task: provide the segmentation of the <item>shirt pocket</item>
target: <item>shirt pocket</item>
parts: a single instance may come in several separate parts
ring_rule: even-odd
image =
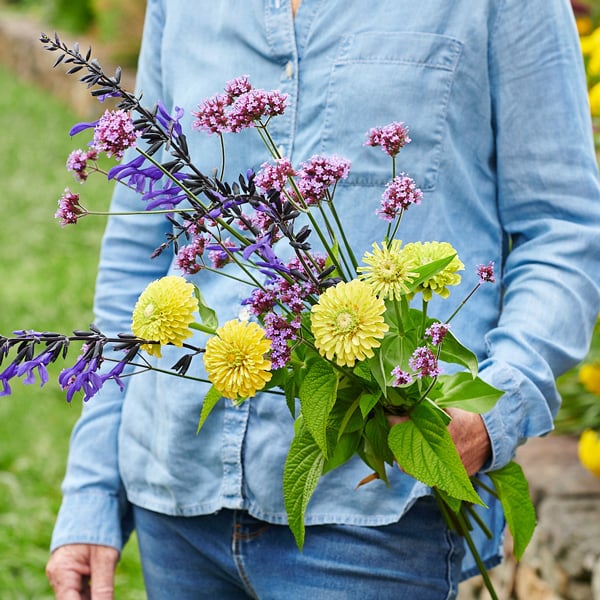
[[[447,127],[448,104],[455,73],[462,49],[462,42],[449,36],[417,32],[368,32],[346,36],[342,39],[329,79],[321,142],[321,152],[326,155],[339,154],[352,161],[352,168],[345,184],[382,186],[390,180],[391,162],[381,149],[364,146],[369,129],[402,120],[409,129],[412,142],[402,149],[397,157],[397,172],[403,171],[412,177],[423,191],[433,191],[436,185]]]

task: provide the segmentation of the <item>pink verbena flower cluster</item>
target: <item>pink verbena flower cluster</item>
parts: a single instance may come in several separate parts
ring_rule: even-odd
[[[61,221],[61,227],[70,224],[76,224],[79,218],[86,215],[87,211],[80,205],[80,198],[79,194],[71,192],[69,188],[65,188],[64,192],[58,202],[58,208],[54,216]]]
[[[113,111],[107,110],[104,114],[98,121],[94,129],[93,145],[98,151],[106,153],[108,157],[113,156],[118,160],[122,158],[125,150],[135,145],[136,141],[140,134],[135,129],[135,127],[128,113],[122,110],[117,110]]]
[[[76,181],[82,183],[86,181],[88,177],[88,166],[89,162],[95,162],[98,157],[98,150],[94,147],[92,147],[86,151],[79,149],[72,151],[69,156],[66,163],[67,170],[73,172]]]
[[[253,88],[246,77],[240,77],[230,81],[225,85],[224,93],[215,95],[205,100],[198,105],[198,110],[192,113],[196,118],[192,125],[194,129],[202,130],[211,134],[221,134],[229,132],[238,132],[246,128],[251,127],[264,118],[269,119],[270,117],[283,114],[287,105],[288,95],[275,90],[269,91]]]
[[[291,343],[296,342],[301,325],[301,320],[300,316],[296,316],[289,321],[282,316],[272,312],[265,314],[264,323],[266,337],[271,340],[271,345],[270,356],[272,369],[275,370],[284,367],[289,361],[291,357],[292,347]]]
[[[342,179],[345,179],[348,175],[351,165],[350,161],[344,158],[333,155],[328,157],[315,155],[301,164],[298,171],[297,186],[304,200],[307,205],[316,205],[324,198],[329,188]]]
[[[448,324],[436,322],[429,327],[425,330],[425,334],[431,338],[432,345],[437,346],[441,345],[444,339],[450,328],[450,325]]]
[[[381,207],[376,212],[380,217],[386,221],[391,222],[399,215],[401,211],[405,210],[411,205],[415,205],[420,204],[423,196],[422,192],[417,186],[414,180],[402,172],[400,175],[395,177],[387,186],[382,196]]]
[[[373,128],[369,131],[367,140],[364,145],[376,147],[378,146],[391,157],[395,157],[399,152],[401,148],[408,144],[411,140],[408,134],[409,131],[403,122],[393,122],[383,127]]]
[[[484,283],[488,282],[491,283],[495,283],[495,272],[494,270],[495,264],[492,260],[486,265],[482,264],[477,266],[477,274],[479,277],[479,282]]]
[[[413,370],[417,372],[417,377],[437,377],[442,372],[437,359],[432,350],[425,346],[421,346],[416,348],[409,360],[409,367]]]
[[[396,366],[391,373],[394,378],[393,386],[396,387],[412,384],[413,380],[413,376],[409,372],[402,370],[400,366]]]
[[[295,176],[296,172],[293,168],[290,159],[285,157],[275,160],[275,164],[263,163],[255,178],[255,185],[264,192],[268,192],[271,190],[282,191],[287,183],[288,178]]]

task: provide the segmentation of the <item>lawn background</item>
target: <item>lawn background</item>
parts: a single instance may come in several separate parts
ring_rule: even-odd
[[[0,180],[2,184],[0,203],[2,230],[0,237],[0,333],[6,334],[20,328],[54,330],[64,332],[87,327],[92,319],[93,285],[104,218],[90,217],[63,229],[53,217],[61,191],[68,186],[82,194],[82,202],[91,208],[107,208],[111,190],[110,185],[98,178],[80,187],[65,169],[65,161],[70,151],[87,142],[69,138],[68,130],[78,120],[71,110],[40,89],[22,82],[11,72],[0,68]],[[81,409],[80,398],[67,405],[64,393],[51,381],[43,388],[14,381],[12,396],[0,397],[0,599],[5,600],[43,600],[53,598],[44,574],[53,522],[60,503],[60,485],[64,472],[70,431]],[[145,599],[134,539],[126,548],[116,576],[116,598]]]

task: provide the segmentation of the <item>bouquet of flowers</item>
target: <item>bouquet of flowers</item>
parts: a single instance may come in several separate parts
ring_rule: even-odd
[[[132,309],[132,330],[111,339],[95,327],[69,335],[21,330],[0,339],[0,361],[10,360],[0,375],[1,395],[10,394],[10,379],[23,376],[25,383],[48,381],[47,365],[68,355],[69,346],[79,341],[82,350],[74,364],[60,372],[59,381],[69,400],[80,390],[87,401],[110,379],[123,388],[123,378],[149,369],[143,354],[161,356],[161,345],[172,344],[185,350],[169,373],[186,378],[192,361],[201,355],[210,386],[200,410],[199,431],[218,401],[240,403],[260,392],[280,394],[295,420],[295,433],[286,462],[282,485],[289,524],[300,549],[304,541],[304,513],[321,476],[358,455],[373,472],[357,486],[378,478],[387,482],[386,468],[397,463],[408,474],[432,488],[448,524],[464,535],[495,598],[494,589],[471,541],[472,526],[484,526],[472,506],[484,504],[476,489],[482,486],[501,500],[520,557],[532,534],[536,519],[524,475],[516,462],[489,474],[494,488],[467,474],[448,431],[449,408],[456,407],[479,414],[491,409],[502,393],[478,377],[478,358],[452,334],[451,320],[480,285],[495,282],[493,262],[477,266],[472,290],[443,321],[427,313],[433,293],[446,299],[464,267],[452,246],[442,240],[403,244],[397,237],[403,214],[423,199],[420,189],[406,173],[397,173],[396,160],[401,148],[410,142],[407,127],[399,121],[367,132],[366,145],[380,148],[391,158],[391,176],[377,212],[382,221],[382,237],[358,260],[339,220],[334,200],[336,184],[346,177],[351,166],[345,158],[314,156],[295,168],[279,151],[269,132],[269,122],[285,111],[287,97],[279,92],[254,88],[245,76],[228,82],[223,92],[203,101],[194,114],[196,130],[219,136],[225,161],[224,134],[254,127],[271,157],[257,172],[248,171],[232,184],[223,181],[223,173],[206,176],[193,163],[181,123],[182,108],[171,115],[161,103],[146,109],[140,99],[120,86],[120,71],[107,77],[97,60],[55,37],[41,36],[46,49],[59,55],[54,65],[67,64],[69,74],[83,71],[82,80],[98,98],[115,97],[118,103],[97,121],[75,125],[72,135],[92,128],[94,138],[86,150],[75,150],[66,163],[79,182],[101,169],[96,161],[102,153],[119,161],[105,176],[137,191],[145,202],[144,213],[163,213],[174,229],[154,253],[173,247],[182,276],[168,276],[150,283]],[[183,276],[202,271],[248,284],[247,319],[233,319],[221,325],[199,289]],[[95,212],[81,205],[79,195],[66,189],[55,214],[65,226]],[[187,343],[195,329],[209,336],[204,348]],[[124,151],[133,146],[138,153],[132,161],[122,163]],[[405,417],[391,427],[388,415]],[[109,347],[121,352],[118,359],[106,351]]]

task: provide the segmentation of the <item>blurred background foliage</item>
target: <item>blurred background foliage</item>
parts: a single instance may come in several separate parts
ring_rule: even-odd
[[[141,36],[146,0],[0,0],[0,4],[28,13],[60,31],[75,34],[85,34],[93,39],[95,48],[99,54],[111,61],[119,63],[122,67],[135,67]]]
[[[563,397],[563,404],[556,421],[557,431],[561,433],[578,435],[587,429],[592,429],[600,433],[600,320],[596,325],[589,354],[580,366],[559,378],[559,388]],[[586,70],[592,119],[597,152],[600,152],[600,0],[586,2],[572,0],[575,12]]]

